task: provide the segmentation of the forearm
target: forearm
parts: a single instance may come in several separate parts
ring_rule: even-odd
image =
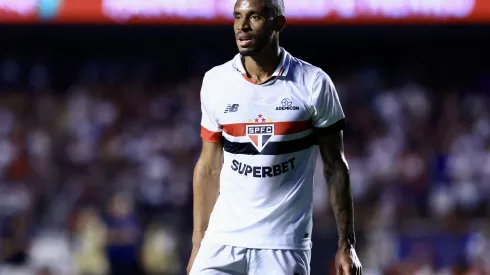
[[[216,169],[214,170],[198,161],[194,170],[193,189],[193,199],[194,207],[193,205],[194,221],[193,245],[199,245],[202,238],[208,226],[210,216],[217,199],[219,191],[219,183],[220,169]]]
[[[354,212],[353,199],[352,199],[350,179],[348,167],[346,163],[342,162],[339,162],[332,166],[333,169],[324,169],[324,174],[328,184],[330,202],[335,216],[339,237],[339,247],[347,248],[355,245]]]

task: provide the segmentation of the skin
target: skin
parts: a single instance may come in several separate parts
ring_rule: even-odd
[[[283,16],[274,16],[274,10],[269,6],[265,0],[238,0],[235,5],[233,14],[234,18],[234,29],[238,50],[241,54],[243,63],[249,77],[254,83],[259,84],[266,82],[272,76],[280,61],[279,33],[284,27],[287,19]],[[240,46],[239,37],[244,34],[249,35],[252,39],[251,44],[244,47]]]
[[[223,145],[221,142],[215,143],[209,142],[202,140],[202,151],[194,169],[193,184],[193,190],[194,214],[193,218],[194,226],[192,241],[193,246],[190,259],[187,268],[187,273],[189,274],[200,247],[201,242],[208,225],[210,216],[217,199],[219,191],[219,179],[222,167],[223,151]]]
[[[338,249],[336,256],[336,268],[337,274],[362,274],[361,269],[361,264],[357,256],[355,249],[354,212],[353,201],[351,193],[351,187],[349,173],[349,167],[344,155],[343,135],[342,131],[319,137],[318,140],[319,149],[323,164],[323,172],[328,186],[330,202],[334,213],[337,225],[339,238]]]
[[[286,23],[286,18],[271,5],[271,1],[265,0],[238,0],[234,7],[234,29],[236,42],[248,77],[256,84],[261,84],[268,81],[272,76],[280,61],[279,35]],[[330,201],[336,218],[339,236],[339,247],[336,257],[337,274],[361,274],[361,265],[354,249],[355,242],[353,202],[351,192],[348,165],[344,156],[342,131],[334,134],[319,137],[319,146],[323,164],[323,171],[329,186]],[[193,263],[208,225],[210,215],[218,197],[219,187],[219,176],[222,168],[223,146],[221,142],[215,143],[204,141],[202,151],[194,171],[194,231],[192,239],[193,247],[187,270],[188,275]],[[245,37],[252,40],[244,45],[240,40]]]

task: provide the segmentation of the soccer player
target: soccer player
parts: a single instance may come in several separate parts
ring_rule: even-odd
[[[317,153],[321,153],[324,174],[329,185],[329,193],[339,232],[338,251],[336,257],[338,274],[361,274],[361,265],[354,249],[355,243],[353,205],[350,187],[348,165],[344,157],[342,132],[345,126],[344,115],[336,90],[330,78],[321,69],[294,57],[279,46],[279,33],[286,24],[283,0],[237,0],[234,9],[234,30],[239,52],[233,60],[212,69],[205,74],[201,91],[202,118],[201,123],[202,151],[194,171],[194,214],[193,249],[187,269],[190,274],[279,275],[310,274],[310,262],[312,219],[313,175]]]

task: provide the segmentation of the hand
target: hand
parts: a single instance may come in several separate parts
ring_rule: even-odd
[[[192,268],[193,264],[198,252],[200,247],[198,246],[193,246],[191,254],[186,270],[187,270],[187,274],[189,275]]]
[[[355,250],[352,246],[348,248],[339,248],[338,252],[336,253],[335,262],[337,275],[362,275],[362,267]]]

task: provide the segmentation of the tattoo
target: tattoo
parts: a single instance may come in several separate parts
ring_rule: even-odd
[[[319,141],[320,153],[322,158],[324,175],[328,185],[330,203],[335,216],[339,237],[339,247],[347,248],[355,246],[354,215],[354,210],[348,165],[344,156],[342,132],[319,137]]]

